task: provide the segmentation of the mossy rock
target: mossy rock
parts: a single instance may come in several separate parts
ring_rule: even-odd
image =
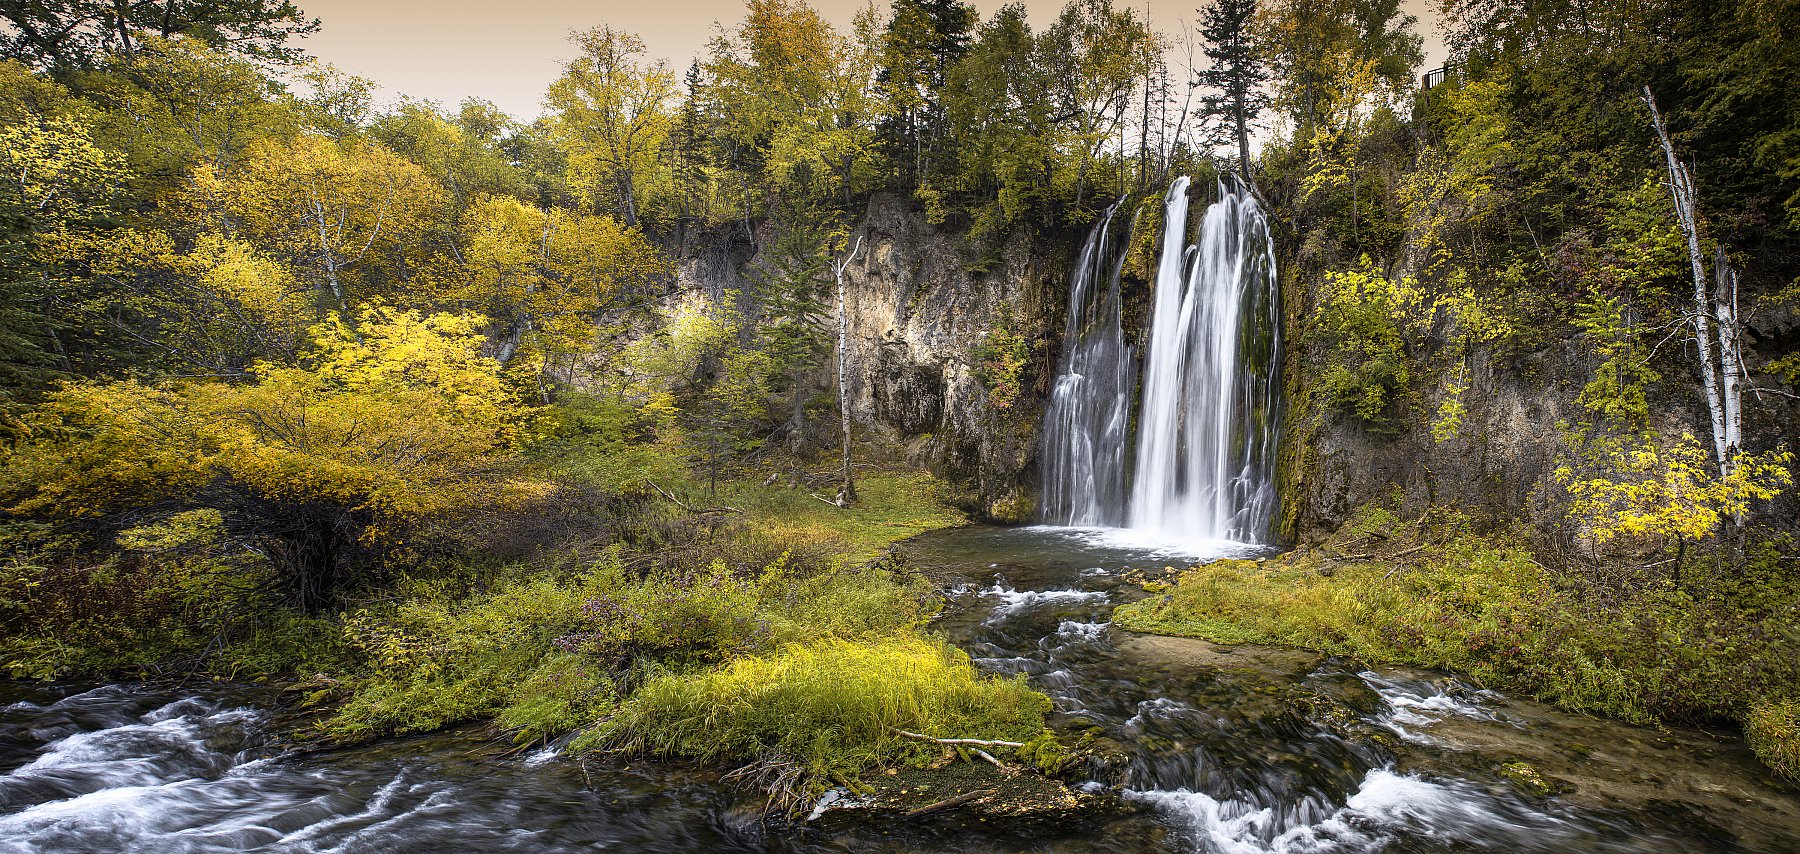
[[[1534,767],[1526,763],[1516,761],[1503,764],[1498,768],[1498,773],[1519,792],[1529,797],[1540,799],[1549,797],[1558,791],[1558,787]]]
[[[991,500],[985,510],[985,515],[993,521],[1003,524],[1023,524],[1033,521],[1036,509],[1035,502],[1030,496],[1017,490]]]
[[[922,822],[975,827],[986,833],[1039,833],[1079,827],[1106,816],[1128,813],[1136,808],[1112,794],[1073,791],[1061,781],[1013,764],[1000,769],[981,761],[963,761],[947,751],[943,760],[928,767],[895,768],[862,776],[866,790],[832,804],[813,825],[827,832],[865,823]]]
[[[1800,781],[1800,700],[1760,703],[1752,708],[1744,723],[1746,739],[1758,757],[1778,774],[1790,780]]]

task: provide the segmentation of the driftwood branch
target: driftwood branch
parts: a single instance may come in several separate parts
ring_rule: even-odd
[[[1024,743],[996,740],[988,740],[964,738],[942,739],[922,734],[898,729],[892,731],[905,737],[921,740],[943,745],[969,745],[987,747],[1001,747],[1018,748],[1023,747]]]
[[[911,810],[905,814],[905,818],[914,818],[966,803],[996,792],[998,790],[989,788],[972,791]]]

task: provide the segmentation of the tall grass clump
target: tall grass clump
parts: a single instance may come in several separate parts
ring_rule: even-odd
[[[764,566],[749,571],[722,558],[698,569],[655,566],[638,570],[621,550],[615,549],[583,568],[497,579],[488,589],[473,593],[442,593],[429,583],[394,602],[359,610],[346,618],[344,632],[366,662],[362,672],[349,678],[348,697],[324,725],[325,735],[343,741],[435,730],[456,723],[492,719],[522,742],[537,741],[586,727],[605,716],[650,673],[709,668],[740,655],[764,653],[825,637],[852,639],[886,637],[913,629],[931,613],[935,600],[928,584],[920,578],[902,580],[886,569],[795,559],[783,551]],[[738,544],[736,551],[756,552],[754,545]]]
[[[1791,780],[1800,781],[1800,699],[1762,703],[1752,708],[1744,724],[1746,737],[1754,752],[1773,770]]]
[[[791,764],[801,772],[800,789],[814,794],[834,781],[847,781],[871,766],[921,764],[943,754],[943,746],[899,735],[900,729],[941,738],[970,738],[1025,742],[1035,751],[1046,744],[1044,722],[1052,704],[1020,679],[979,674],[967,654],[941,641],[910,634],[881,639],[828,638],[788,646],[772,654],[742,657],[709,672],[661,674],[645,684],[607,720],[578,744],[729,763],[771,762]]]

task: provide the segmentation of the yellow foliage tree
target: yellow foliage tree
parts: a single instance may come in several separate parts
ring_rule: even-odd
[[[644,43],[634,35],[603,26],[573,36],[581,54],[565,65],[563,76],[552,83],[544,99],[556,113],[550,126],[556,139],[569,153],[570,184],[590,205],[619,213],[627,224],[634,225],[657,202],[653,194],[673,181],[663,152],[676,119],[672,106],[678,94],[676,79],[665,60],[647,60]]]
[[[300,267],[318,271],[340,309],[349,306],[344,280],[347,273],[382,248],[408,246],[439,212],[444,200],[442,188],[417,165],[378,145],[357,139],[341,140],[306,134],[290,141],[264,140],[252,146],[241,168],[223,172],[205,164],[195,168],[194,183],[199,200],[224,215],[221,219],[260,246]]]
[[[513,397],[494,360],[481,356],[483,317],[367,308],[353,331],[342,319],[316,328],[305,366],[259,365],[253,384],[208,382],[149,386],[133,382],[67,384],[32,414],[26,439],[1,462],[8,483],[0,492],[8,512],[70,521],[115,519],[127,514],[212,507],[222,512],[235,533],[260,539],[286,572],[293,598],[308,609],[324,606],[359,553],[401,545],[416,525],[445,512],[504,505],[548,489],[511,475],[518,430],[530,411]]]
[[[549,359],[579,352],[593,336],[596,321],[619,295],[636,291],[669,270],[666,262],[640,231],[611,217],[582,215],[556,209],[544,210],[511,197],[479,198],[463,215],[459,257],[439,259],[437,297],[483,310],[496,324],[494,352],[502,367],[510,364],[523,346],[540,356],[539,371],[545,370]]]
[[[1560,466],[1553,475],[1570,495],[1569,515],[1585,524],[1597,545],[1623,538],[1658,541],[1675,540],[1679,553],[1688,543],[1712,536],[1726,519],[1742,517],[1755,502],[1770,500],[1792,484],[1792,454],[1783,450],[1758,455],[1740,454],[1729,474],[1716,476],[1709,453],[1690,432],[1673,443],[1658,444],[1653,436],[1640,440],[1598,439],[1585,449],[1596,464],[1583,473],[1568,465]]]

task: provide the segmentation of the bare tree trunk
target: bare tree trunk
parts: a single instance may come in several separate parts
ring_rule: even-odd
[[[1738,277],[1722,244],[1717,249],[1715,264],[1716,285],[1713,296],[1714,316],[1717,322],[1721,376],[1721,393],[1723,398],[1726,448],[1729,454],[1735,457],[1741,446],[1742,415],[1741,410],[1742,384],[1744,375],[1737,308]]]
[[[1725,399],[1738,391],[1738,377],[1723,382],[1719,363],[1726,363],[1725,371],[1734,371],[1740,356],[1733,350],[1725,350],[1715,355],[1715,344],[1737,343],[1736,329],[1720,330],[1718,342],[1714,340],[1713,322],[1720,299],[1709,294],[1709,283],[1698,229],[1696,191],[1688,167],[1679,159],[1650,89],[1646,85],[1642,96],[1650,110],[1653,126],[1662,147],[1670,176],[1669,184],[1679,223],[1686,238],[1695,292],[1691,316],[1701,367],[1703,388],[1709,412],[1711,430],[1721,477],[1731,474],[1736,451],[1735,430],[1730,425],[1738,408],[1738,401]],[[1731,324],[1735,326],[1735,276],[1731,275]],[[1721,287],[1729,274],[1721,271]]]
[[[848,328],[845,271],[860,248],[861,236],[842,262],[836,266],[838,341],[837,378],[842,440],[842,484],[836,502],[841,507],[847,507],[856,500],[851,453],[851,427],[847,383],[847,360]]]

